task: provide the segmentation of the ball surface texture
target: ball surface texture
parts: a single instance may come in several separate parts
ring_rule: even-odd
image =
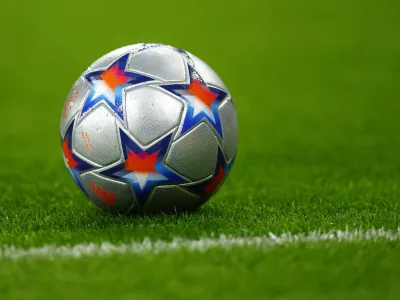
[[[170,46],[158,44],[136,44],[117,49],[105,55],[93,63],[78,79],[68,94],[61,116],[61,145],[66,166],[79,188],[98,206],[107,211],[126,214],[131,212],[146,213],[194,210],[210,198],[225,180],[233,164],[238,144],[238,126],[235,106],[225,85],[215,72],[204,62],[189,52]]]

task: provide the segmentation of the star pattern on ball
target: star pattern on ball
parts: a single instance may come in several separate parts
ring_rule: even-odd
[[[226,92],[218,88],[208,86],[195,69],[189,65],[188,66],[190,77],[190,84],[177,84],[161,85],[160,87],[177,96],[187,104],[187,108],[182,127],[181,134],[183,134],[192,128],[201,121],[205,119],[209,121],[209,122],[220,136],[222,139],[223,135],[220,117],[218,110],[219,104],[224,100],[227,95]]]
[[[79,173],[86,171],[95,167],[81,159],[73,153],[72,148],[72,135],[74,124],[74,120],[69,126],[63,138],[61,138],[61,144],[62,150],[66,165],[74,180],[78,186],[82,191],[86,192],[82,185],[80,181]]]
[[[167,167],[163,162],[173,135],[173,133],[168,134],[158,142],[146,149],[144,149],[127,135],[124,131],[120,129],[120,137],[123,154],[123,161],[112,167],[99,173],[109,177],[122,180],[129,183],[132,187],[140,205],[144,205],[144,204],[149,193],[154,186],[162,184],[179,183],[187,181]]]
[[[125,69],[130,55],[129,53],[122,56],[118,59],[107,69],[88,73],[85,77],[91,88],[88,96],[81,110],[81,117],[93,107],[100,102],[104,102],[118,115],[121,120],[124,120],[123,101],[123,94],[124,88],[145,82],[154,80],[153,78],[133,72],[127,71]]]
[[[233,165],[235,157],[232,158],[229,163],[225,159],[222,149],[218,146],[218,156],[216,165],[215,170],[212,177],[204,181],[186,186],[190,190],[196,193],[209,197],[213,195],[223,183],[231,169]]]

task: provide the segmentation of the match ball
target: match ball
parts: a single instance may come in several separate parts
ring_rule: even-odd
[[[170,46],[158,44],[136,44],[117,49],[105,55],[93,63],[77,80],[68,94],[61,116],[61,143],[63,155],[67,168],[78,186],[94,204],[107,211],[124,214],[190,211],[196,209],[209,199],[223,183],[232,168],[238,146],[238,125],[235,107],[228,89],[216,73],[204,62],[189,52]]]

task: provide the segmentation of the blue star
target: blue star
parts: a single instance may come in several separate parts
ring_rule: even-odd
[[[218,88],[208,86],[195,69],[189,65],[188,66],[190,77],[190,84],[181,84],[161,85],[160,87],[177,96],[187,104],[187,109],[182,127],[181,135],[183,134],[192,128],[202,120],[207,119],[222,139],[223,136],[222,127],[218,110],[219,104],[226,98],[227,93]]]
[[[124,121],[123,101],[123,92],[124,88],[141,83],[154,80],[154,79],[141,74],[125,71],[126,66],[130,53],[124,55],[118,59],[107,69],[88,73],[85,77],[91,88],[90,92],[84,104],[81,112],[81,116],[87,112],[97,104],[102,101],[106,103],[119,117],[119,118]]]
[[[62,140],[62,149],[64,157],[67,167],[71,174],[75,182],[82,191],[86,193],[86,192],[81,183],[79,175],[80,173],[94,168],[94,166],[84,161],[74,154],[72,150],[72,136],[74,120],[69,126]]]
[[[163,162],[173,135],[173,133],[168,134],[157,143],[146,149],[144,149],[135,142],[121,129],[120,130],[121,143],[123,152],[123,161],[114,166],[99,173],[109,177],[122,180],[130,184],[138,200],[139,204],[143,205],[150,191],[155,185],[179,183],[185,182],[186,180],[165,166]]]

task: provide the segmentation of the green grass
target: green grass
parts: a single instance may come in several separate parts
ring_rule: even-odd
[[[121,243],[148,237],[154,240],[178,237],[194,239],[205,236],[224,234],[257,236],[271,231],[275,233],[352,228],[399,228],[400,170],[400,52],[398,6],[397,1],[256,1],[232,2],[148,1],[86,2],[18,1],[6,0],[0,14],[0,33],[4,40],[0,52],[1,105],[0,118],[0,244],[27,248],[49,244],[63,245],[106,241]],[[179,46],[201,57],[216,70],[230,89],[238,111],[240,136],[239,151],[232,173],[222,189],[199,211],[193,214],[132,217],[109,215],[92,206],[75,186],[63,163],[59,143],[59,120],[65,96],[79,74],[93,61],[103,54],[121,46],[140,42],[159,42]],[[350,245],[331,243],[299,247],[280,247],[264,251],[258,249],[210,250],[205,253],[182,252],[142,256],[125,255],[75,260],[42,260],[0,261],[0,299],[70,299],[227,298],[332,299],[398,299],[400,274],[399,243],[382,242]]]
[[[241,299],[249,297],[256,299],[276,298],[281,299],[352,299],[356,298],[371,299],[396,299],[399,293],[398,272],[394,265],[399,266],[400,258],[397,251],[400,244],[387,244],[362,246],[356,245],[333,245],[328,243],[312,249],[302,248],[278,248],[272,251],[264,252],[254,249],[241,249],[233,253],[220,250],[208,251],[204,253],[189,253],[185,252],[145,256],[138,259],[127,256],[115,256],[104,258],[95,257],[78,261],[59,260],[55,261],[39,260],[31,261],[21,266],[6,262],[0,272],[2,279],[0,291],[14,298],[24,299],[33,298],[42,299],[48,297],[52,299],[150,299],[181,299],[185,298],[196,299]],[[35,284],[27,284],[33,280]],[[49,273],[53,274],[50,280]]]

